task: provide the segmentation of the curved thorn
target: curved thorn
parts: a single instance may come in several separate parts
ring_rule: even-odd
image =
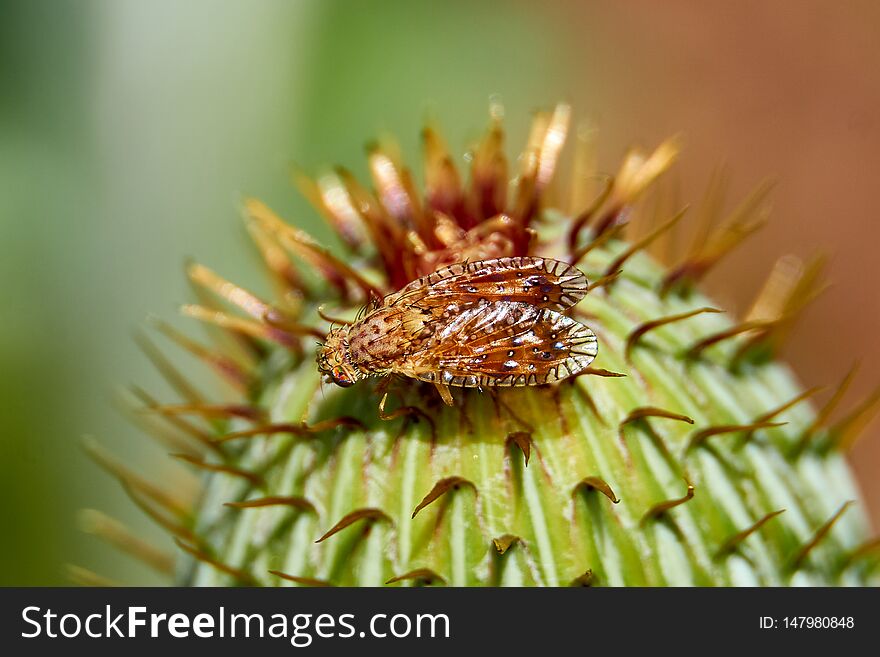
[[[594,250],[602,247],[611,240],[619,237],[623,230],[624,224],[619,224],[605,231],[590,242],[585,245],[570,255],[569,264],[576,265],[589,253]]]
[[[187,527],[159,512],[150,503],[141,497],[142,493],[134,489],[126,482],[120,480],[120,484],[126,494],[138,508],[161,527],[174,536],[200,544],[203,543],[202,539]]]
[[[702,352],[706,349],[716,344],[741,334],[756,330],[764,329],[773,324],[771,321],[758,320],[756,321],[746,321],[729,328],[713,334],[698,341],[688,349],[683,354],[686,359],[698,359]]]
[[[609,291],[611,286],[622,274],[624,269],[619,269],[617,270],[606,274],[589,284],[587,288],[587,292],[591,292],[596,289],[604,287]]]
[[[316,579],[313,577],[300,577],[297,575],[289,575],[286,573],[279,570],[270,570],[269,573],[278,577],[285,579],[289,582],[295,582],[304,586],[314,586],[319,587],[332,586],[336,586],[336,585],[324,579]]]
[[[105,588],[112,588],[124,586],[120,582],[101,575],[83,567],[73,564],[66,564],[65,569],[67,577],[70,581],[79,586]]]
[[[824,386],[811,388],[799,394],[790,400],[760,416],[755,418],[755,422],[765,422],[771,420],[790,408],[816,394],[826,389]]]
[[[525,466],[527,467],[530,459],[532,440],[532,435],[528,432],[521,431],[517,432],[512,432],[507,435],[505,443],[508,447],[512,444],[516,445],[523,454]]]
[[[639,341],[645,334],[654,329],[667,324],[688,319],[697,315],[705,313],[720,313],[725,311],[710,307],[703,307],[691,311],[660,318],[643,323],[639,325],[628,335],[625,348],[625,356],[627,361],[630,361],[630,355],[632,350]]]
[[[91,439],[85,439],[82,444],[88,456],[98,465],[116,479],[127,489],[139,493],[154,503],[170,512],[180,519],[190,519],[190,512],[186,504],[168,494],[166,490],[154,484],[137,474],[108,453],[95,441]]]
[[[844,377],[829,400],[823,406],[817,414],[814,420],[804,432],[794,450],[796,454],[802,452],[816,433],[822,428],[837,407],[853,381],[860,367],[860,362],[855,362]]]
[[[840,567],[841,572],[849,567],[855,562],[871,555],[880,555],[880,536],[870,539],[858,546],[847,554],[842,561]]]
[[[656,519],[663,515],[670,510],[689,501],[694,497],[695,487],[689,482],[686,479],[687,489],[686,493],[683,497],[659,502],[648,509],[639,522],[640,526],[644,526],[649,520]]]
[[[259,508],[273,506],[287,506],[317,514],[314,504],[304,497],[298,496],[268,496],[237,502],[227,502],[223,505],[235,509],[244,509]]]
[[[134,338],[136,343],[165,381],[179,394],[191,403],[204,403],[204,398],[177,368],[171,362],[155,344],[141,331],[136,331]]]
[[[741,432],[753,432],[760,429],[766,429],[778,427],[787,424],[786,422],[768,422],[755,422],[743,425],[719,425],[706,428],[696,432],[692,435],[685,448],[685,453],[699,446],[710,437],[718,435]]]
[[[752,534],[757,531],[765,524],[785,511],[785,509],[781,509],[769,513],[765,515],[746,529],[735,534],[726,540],[721,545],[714,555],[714,560],[719,560],[728,555],[738,550],[741,543]]]
[[[361,508],[347,514],[329,530],[314,543],[320,543],[352,524],[360,520],[367,520],[371,523],[379,520],[386,521],[393,524],[392,519],[383,510],[376,508]]]
[[[247,586],[258,586],[259,582],[249,573],[245,571],[227,564],[209,555],[203,551],[193,546],[188,545],[183,541],[175,537],[173,540],[178,547],[196,559],[209,565]]]
[[[609,484],[603,479],[597,476],[588,476],[576,484],[572,491],[572,496],[575,496],[582,488],[587,492],[594,490],[598,491],[607,497],[613,504],[617,504],[621,501],[615,494]]]
[[[576,253],[578,239],[581,231],[587,226],[594,215],[608,199],[613,188],[614,178],[609,175],[604,175],[602,180],[603,186],[590,205],[573,221],[567,237],[568,250],[572,254]]]
[[[276,335],[279,330],[284,334],[289,334],[293,336],[311,336],[323,341],[327,338],[327,333],[317,328],[302,324],[291,319],[285,316],[283,312],[271,307],[261,318],[268,326],[276,330],[271,333],[272,339],[284,344]]]
[[[291,423],[277,423],[262,425],[245,430],[228,433],[215,439],[214,442],[221,443],[243,438],[249,438],[264,435],[271,435],[281,433],[287,433],[298,435],[316,434],[342,426],[360,429],[366,429],[364,423],[354,417],[346,416],[322,421],[310,425],[303,422],[297,424]]]
[[[253,406],[240,404],[190,404],[161,404],[149,407],[149,411],[171,416],[193,414],[205,417],[241,418],[254,421],[262,419],[265,415],[265,410]]]
[[[288,326],[281,328],[267,322],[234,316],[222,311],[207,307],[194,304],[185,304],[179,308],[182,315],[206,323],[216,326],[236,334],[244,335],[253,338],[273,341],[285,347],[292,348],[297,346],[297,335],[315,335],[312,331],[304,329],[299,333]]]
[[[191,437],[201,445],[209,448],[222,455],[222,451],[214,444],[210,435],[199,427],[179,416],[174,416],[155,412],[160,405],[158,401],[142,389],[136,386],[131,386],[128,391],[141,402],[145,408],[127,408],[126,412],[151,436],[155,438],[165,445],[175,450],[200,455],[190,443],[172,432],[166,427],[161,427],[157,425],[158,420],[180,431],[187,436]],[[155,411],[151,414],[145,413],[145,410]]]
[[[773,326],[755,334],[738,346],[730,365],[734,368],[753,354],[760,354],[763,359],[765,353],[775,354],[794,325],[797,318],[809,304],[815,300],[828,286],[821,283],[820,278],[825,259],[821,257],[814,258],[806,265],[798,258],[791,256],[783,256],[776,263],[744,319],[773,319]]]
[[[428,493],[415,508],[410,519],[414,519],[419,512],[424,508],[451,490],[456,490],[464,485],[471,486],[476,493],[477,489],[472,482],[464,478],[457,476],[453,476],[438,480]]]
[[[174,559],[172,555],[133,534],[130,529],[117,520],[97,510],[85,509],[79,513],[79,525],[82,531],[97,536],[118,549],[150,567],[157,572],[164,575],[171,575],[174,571]]]
[[[309,235],[303,231],[287,224],[264,204],[255,199],[247,199],[245,203],[246,210],[252,220],[259,222],[276,235],[277,238],[293,252],[311,262],[327,274],[328,280],[338,287],[343,298],[347,297],[346,280],[350,281],[360,288],[367,298],[373,295],[384,296],[381,290],[365,279],[349,265],[333,255]]]
[[[226,357],[215,353],[181,333],[165,322],[154,318],[149,318],[150,323],[173,342],[207,364],[226,380],[239,390],[246,391],[251,383],[251,376],[238,364]]]
[[[401,575],[395,576],[386,581],[385,585],[396,583],[407,580],[417,580],[429,584],[436,581],[444,585],[446,584],[446,580],[432,570],[427,568],[419,568]]]
[[[624,373],[614,372],[606,369],[587,367],[576,374],[577,377],[587,375],[616,378],[628,376]]]
[[[831,518],[822,525],[808,542],[795,553],[789,562],[788,569],[792,572],[798,571],[811,552],[828,534],[834,525],[845,512],[856,501],[850,500],[841,505]]]
[[[260,299],[256,295],[220,276],[207,267],[198,263],[192,263],[187,266],[186,272],[188,277],[194,284],[237,307],[255,319],[259,319],[270,309],[270,305]]]
[[[575,391],[579,395],[600,424],[607,427],[607,422],[604,417],[600,414],[595,401],[585,386],[576,384],[577,377],[564,380],[561,387],[565,385],[571,386]]]
[[[316,311],[320,318],[325,321],[331,324],[350,325],[355,322],[349,320],[345,320],[327,315],[324,310],[324,304],[318,306]]]
[[[660,295],[664,296],[675,287],[682,284],[697,282],[714,266],[748,237],[765,225],[767,213],[763,203],[772,186],[771,182],[764,182],[747,198],[709,235],[701,238],[703,242],[697,243],[683,263],[667,273],[661,284]]]
[[[630,149],[621,165],[617,175],[614,193],[614,205],[625,206],[630,206],[669,169],[676,160],[681,148],[679,137],[672,137],[659,144],[652,153],[647,154],[638,149]],[[606,216],[603,221],[607,223],[613,219]],[[604,224],[600,222],[600,230]]]
[[[280,289],[282,296],[301,300],[305,295],[300,276],[294,264],[286,252],[268,232],[265,227],[251,220],[245,219],[245,226],[252,240],[256,246],[262,260],[270,274],[274,277],[276,284]]]
[[[880,411],[880,386],[871,393],[846,416],[829,429],[830,447],[845,450],[849,450],[856,441],[863,431]]]
[[[689,208],[685,207],[677,213],[669,220],[658,227],[643,238],[634,243],[620,255],[611,262],[605,271],[605,277],[610,276],[615,272],[622,269],[623,265],[634,255],[638,252],[646,248],[657,238],[675,226],[685,215]]]
[[[628,424],[649,417],[654,417],[670,419],[684,422],[693,425],[695,420],[686,415],[677,413],[656,407],[648,406],[634,408],[619,424],[621,429]]]
[[[263,485],[263,480],[261,476],[248,470],[229,465],[210,463],[196,457],[186,454],[172,453],[170,456],[185,462],[197,468],[213,472],[226,474],[242,478],[248,481],[254,486],[258,487]]]
[[[825,389],[824,387],[813,387],[799,394],[790,400],[775,408],[755,418],[754,422],[766,422],[775,418],[792,407]],[[742,442],[738,445],[738,449],[742,447],[752,439],[754,431],[748,431],[744,434]]]
[[[306,586],[315,587],[334,587],[335,585],[329,581],[313,578],[292,575],[276,570],[268,570],[269,573],[282,579]]]

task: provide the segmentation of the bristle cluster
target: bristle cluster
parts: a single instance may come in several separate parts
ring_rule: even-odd
[[[368,156],[374,192],[340,169],[313,178],[297,171],[297,185],[338,234],[346,253],[334,253],[254,199],[245,203],[245,221],[269,272],[277,297],[270,303],[197,264],[187,269],[200,301],[182,312],[215,328],[215,345],[204,347],[160,322],[156,328],[197,357],[242,395],[238,402],[210,402],[145,338],[144,349],[183,400],[164,404],[137,390],[140,422],[204,483],[194,505],[177,498],[174,484],[151,485],[93,445],[88,449],[145,512],[173,535],[181,551],[175,581],[193,584],[342,585],[697,585],[864,584],[876,576],[877,540],[870,541],[843,455],[880,406],[878,391],[836,423],[829,422],[845,384],[814,414],[807,400],[820,390],[802,391],[775,356],[798,314],[818,292],[820,264],[782,259],[740,323],[728,318],[696,289],[705,273],[765,221],[764,186],[720,222],[722,181],[716,180],[702,205],[693,242],[666,270],[647,252],[670,254],[665,241],[685,211],[649,214],[641,201],[678,155],[674,140],[648,154],[632,151],[615,176],[600,176],[589,167],[593,155],[581,148],[573,166],[576,181],[600,188],[593,194],[577,189],[566,215],[547,207],[547,193],[568,131],[571,109],[564,105],[537,115],[511,185],[499,107],[493,105],[489,129],[470,152],[470,177],[465,179],[435,127],[424,129],[425,189],[421,195],[393,145],[373,145]],[[359,308],[448,263],[528,254],[560,258],[582,268],[594,284],[573,313],[587,319],[602,345],[594,367],[561,384],[493,391],[459,390],[452,408],[442,405],[432,387],[415,381],[390,379],[346,389],[323,387],[308,346],[334,319],[349,320]],[[141,542],[112,520],[92,514],[89,528],[165,573],[168,557]],[[98,575],[78,569],[77,580],[97,583]],[[590,144],[592,132],[579,130],[581,144]]]

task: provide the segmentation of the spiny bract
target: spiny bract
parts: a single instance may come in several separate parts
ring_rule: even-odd
[[[436,129],[424,130],[424,195],[389,143],[369,149],[373,193],[340,168],[313,178],[297,173],[298,185],[338,234],[342,246],[332,252],[255,200],[246,201],[245,218],[278,293],[271,305],[200,265],[188,269],[202,304],[184,307],[184,313],[217,326],[215,346],[204,348],[161,323],[160,330],[208,363],[243,396],[233,403],[208,403],[148,341],[145,348],[184,400],[164,406],[138,390],[139,399],[153,415],[152,432],[203,474],[203,489],[192,507],[181,502],[174,483],[148,484],[95,447],[91,450],[149,515],[173,533],[184,554],[174,569],[175,582],[196,585],[757,585],[869,583],[874,569],[866,521],[843,453],[877,408],[877,394],[831,425],[828,418],[847,382],[816,413],[789,370],[773,357],[797,314],[818,290],[818,264],[782,258],[746,318],[736,324],[694,288],[706,271],[763,222],[765,189],[760,189],[724,218],[717,218],[723,184],[716,180],[703,205],[690,249],[671,259],[672,229],[684,213],[657,191],[642,199],[678,155],[675,141],[664,143],[649,155],[631,151],[616,176],[599,176],[591,167],[590,133],[582,130],[572,166],[572,199],[563,204],[551,183],[568,129],[570,109],[564,105],[537,115],[511,183],[498,107],[492,107],[490,128],[469,154],[471,178],[463,180]],[[454,389],[455,406],[446,408],[430,385],[411,380],[362,381],[349,388],[322,384],[315,362],[313,343],[324,338],[333,318],[352,319],[361,306],[443,266],[467,260],[526,255],[545,256],[576,264],[592,281],[589,295],[570,312],[595,330],[601,349],[590,369],[560,384],[488,391]],[[165,571],[170,561],[101,516],[91,528]],[[646,250],[671,261],[668,269]]]

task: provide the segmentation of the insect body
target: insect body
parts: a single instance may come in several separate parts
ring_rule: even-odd
[[[561,313],[581,300],[589,290],[585,276],[573,266],[552,259],[536,257],[509,257],[497,259],[453,264],[414,281],[370,308],[359,321],[332,330],[318,352],[318,369],[338,385],[346,387],[367,376],[398,374],[435,384],[446,403],[453,403],[447,386],[477,387],[537,385],[562,380],[587,368],[597,354],[597,339],[588,327]]]

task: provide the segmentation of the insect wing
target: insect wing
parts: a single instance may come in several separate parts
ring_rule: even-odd
[[[409,374],[420,380],[464,387],[521,386],[549,383],[574,375],[588,367],[597,354],[597,338],[588,327],[556,311],[524,303],[504,302],[483,302],[465,309],[446,324],[437,328],[430,346],[412,358]]]
[[[536,257],[509,257],[482,261],[458,263],[442,268],[407,285],[388,302],[393,303],[409,303],[423,307],[434,307],[444,304],[457,302],[467,304],[477,301],[523,303],[531,304],[537,307],[561,311],[578,303],[588,292],[588,281],[581,271],[568,264],[553,259]]]

